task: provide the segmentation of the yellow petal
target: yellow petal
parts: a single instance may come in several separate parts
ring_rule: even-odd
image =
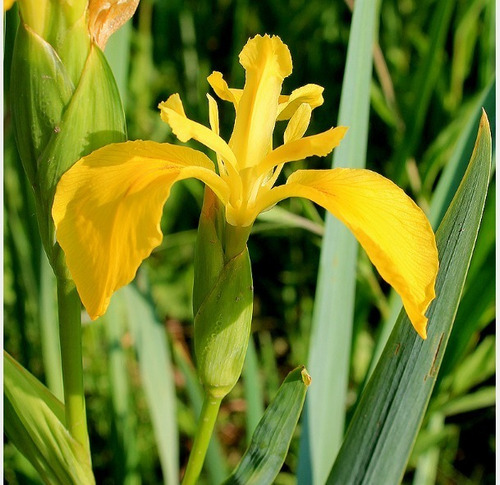
[[[284,142],[285,144],[302,138],[308,127],[310,122],[312,112],[312,108],[309,104],[303,103],[297,109],[291,118],[288,124],[284,134]]]
[[[278,37],[265,35],[265,37],[257,36],[249,40],[240,54],[240,62],[246,71],[246,80],[242,96],[238,105],[234,129],[229,144],[236,156],[240,169],[256,165],[262,161],[267,154],[272,144],[272,137],[277,115],[279,97],[283,80],[292,70],[292,63],[290,53],[287,47]]]
[[[191,177],[197,178],[208,184],[223,201],[227,200],[227,186],[214,172],[213,163],[202,153],[187,147],[144,141],[135,141],[108,145],[79,160],[70,170],[63,175],[57,187],[52,213],[55,222],[57,239],[65,254],[67,264],[83,303],[92,319],[104,314],[114,291],[132,281],[140,264],[162,240],[160,225],[163,206],[175,181]]]
[[[229,88],[221,73],[215,70],[207,79],[209,83],[219,98],[226,101],[232,102],[236,110],[240,101],[243,91],[244,90],[239,89],[235,89]]]
[[[266,173],[274,167],[282,163],[299,160],[312,156],[326,156],[338,145],[349,128],[340,126],[319,134],[292,141],[281,146],[270,152],[259,167],[259,173]]]
[[[215,99],[207,93],[207,98],[209,102],[209,121],[211,129],[215,134],[219,135],[219,113],[217,103]]]
[[[381,275],[400,295],[407,313],[414,327],[421,337],[425,339],[427,320],[425,313],[430,303],[435,298],[435,281],[438,269],[438,256],[434,234],[426,217],[419,207],[398,187],[386,178],[368,170],[339,168],[331,170],[309,170],[297,171],[290,176],[286,185],[274,188],[268,195],[267,203],[272,204],[286,197],[298,196],[307,198],[324,207],[349,227],[365,250]]]
[[[309,84],[293,91],[286,101],[287,102],[281,102],[278,108],[278,120],[285,120],[290,119],[301,104],[306,103],[313,109],[323,104],[324,100],[322,94],[324,90],[322,87],[314,84]]]
[[[16,1],[14,0],[4,0],[3,4],[4,10],[4,12],[10,9],[14,3]]]
[[[224,140],[216,133],[207,127],[201,124],[188,119],[185,114],[179,94],[173,94],[166,101],[159,104],[162,120],[169,124],[173,131],[180,141],[186,142],[193,138],[214,151],[220,155],[232,165],[236,168],[236,160],[234,154]]]

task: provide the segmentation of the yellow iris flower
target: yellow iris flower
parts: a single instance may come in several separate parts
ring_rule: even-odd
[[[289,49],[278,37],[265,35],[250,39],[238,57],[246,72],[246,81],[243,90],[229,88],[219,71],[207,78],[218,97],[234,104],[236,115],[233,133],[228,143],[219,136],[218,108],[215,100],[208,94],[210,129],[187,118],[178,93],[159,105],[162,118],[181,142],[196,139],[217,154],[217,166],[202,152],[183,146],[140,140],[108,145],[79,160],[61,179],[57,188],[52,212],[59,242],[65,253],[67,263],[83,303],[93,320],[105,312],[113,292],[133,279],[140,264],[162,240],[160,225],[163,206],[175,181],[193,177],[208,185],[224,205],[227,223],[237,227],[250,227],[259,214],[287,197],[305,197],[324,207],[349,227],[383,277],[401,296],[408,315],[417,332],[425,339],[427,319],[424,313],[435,296],[434,287],[438,266],[437,251],[433,232],[424,214],[404,192],[390,181],[369,170],[358,169],[296,170],[284,185],[274,186],[284,163],[312,156],[326,156],[338,145],[347,131],[346,127],[336,127],[320,134],[304,137],[313,109],[323,103],[322,88],[316,85],[307,85],[292,92],[290,96],[280,96],[283,80],[293,71]],[[271,143],[276,120],[289,120],[284,135],[284,144],[274,149]]]

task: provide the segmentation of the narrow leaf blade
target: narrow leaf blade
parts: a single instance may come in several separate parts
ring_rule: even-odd
[[[348,381],[356,275],[356,265],[358,245],[352,233],[339,221],[327,214],[320,263],[314,310],[308,368],[315,377],[315,384],[308,395],[304,416],[300,447],[300,459],[298,469],[298,479],[300,483],[324,484],[342,441],[345,423],[345,406]],[[372,53],[380,1],[360,0],[355,2],[339,114],[339,125],[349,126],[349,132],[334,153],[334,166],[361,168],[365,167],[370,101],[370,87],[372,76]]]
[[[304,367],[299,367],[290,373],[280,387],[277,394],[265,412],[254,433],[250,444],[237,467],[232,474],[223,484],[227,485],[247,484],[264,485],[273,483],[283,464],[298,420],[302,409],[307,389],[311,379]]]

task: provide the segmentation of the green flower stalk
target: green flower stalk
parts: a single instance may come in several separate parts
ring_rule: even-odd
[[[51,212],[56,186],[61,176],[80,158],[109,143],[125,141],[126,137],[125,117],[116,83],[102,51],[109,36],[132,16],[139,0],[104,2],[100,0],[18,0],[20,23],[14,47],[12,66],[11,94],[15,136],[21,160],[35,196],[36,213],[43,245],[57,278],[59,316],[65,404],[66,425],[72,437],[88,451],[89,447],[86,424],[81,355],[81,309],[79,297],[66,265],[64,256],[56,240]]]

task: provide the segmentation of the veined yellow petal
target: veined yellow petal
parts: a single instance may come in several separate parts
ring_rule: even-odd
[[[312,84],[308,84],[293,91],[286,101],[279,104],[277,120],[285,120],[290,119],[301,104],[306,103],[313,109],[323,104],[324,100],[322,95],[324,88],[318,85]]]
[[[308,127],[311,119],[312,109],[310,105],[306,103],[302,103],[297,109],[291,118],[285,130],[284,137],[284,141],[285,145],[288,143],[302,138]]]
[[[257,36],[249,40],[240,54],[240,62],[246,71],[246,83],[237,110],[234,129],[229,144],[235,154],[240,169],[256,165],[262,161],[267,154],[272,144],[272,137],[277,115],[279,97],[283,80],[292,70],[292,63],[290,53],[287,47],[278,37],[265,35],[265,37]]]
[[[186,142],[193,138],[222,156],[222,158],[231,164],[236,168],[236,159],[234,154],[225,141],[217,134],[209,128],[189,119],[185,114],[181,99],[178,94],[174,94],[169,97],[167,101],[160,103],[158,107],[161,111],[161,116],[162,120],[169,124],[173,131],[180,141]]]
[[[236,110],[244,90],[240,89],[229,88],[221,73],[215,70],[207,79],[209,83],[219,98],[226,101],[232,102]]]
[[[223,202],[228,202],[228,185],[214,172],[213,163],[202,153],[191,148],[147,141],[134,141],[108,145],[79,160],[72,168],[63,175],[57,187],[52,213],[55,222],[57,239],[65,254],[67,264],[83,303],[93,320],[105,312],[113,292],[133,279],[140,264],[162,240],[160,225],[163,206],[169,195],[172,183],[192,176],[208,184]]]
[[[419,207],[396,185],[380,175],[368,170],[339,168],[330,170],[300,170],[290,176],[286,185],[274,188],[261,203],[271,205],[287,197],[298,196],[307,198],[321,205],[342,221],[354,234],[381,275],[400,295],[407,313],[416,331],[425,339],[427,320],[425,313],[430,303],[435,297],[435,284],[438,268],[438,255],[434,234],[426,217]]]
[[[293,161],[300,160],[312,156],[325,156],[331,152],[341,141],[348,129],[347,127],[339,126],[322,133],[298,139],[290,142],[278,147],[274,150],[270,152],[259,167],[259,173],[266,173],[274,167],[283,163]]]

